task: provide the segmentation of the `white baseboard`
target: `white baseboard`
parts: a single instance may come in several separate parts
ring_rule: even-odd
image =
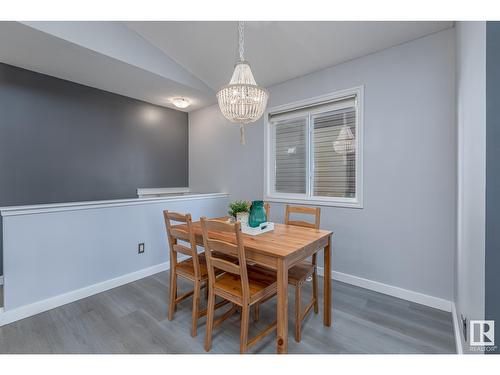
[[[399,298],[449,312],[452,310],[452,303],[451,301],[436,297],[405,289],[371,280],[348,274],[336,271],[332,271],[331,274],[332,279],[367,289]],[[318,274],[322,276],[324,275],[323,267],[318,267]]]
[[[169,269],[169,262],[165,262],[160,264],[137,271],[95,284],[57,296],[53,297],[11,310],[0,312],[0,326],[14,322],[40,313],[93,295],[149,276],[163,271]]]
[[[463,350],[461,336],[461,328],[460,320],[458,316],[458,312],[457,312],[455,303],[453,301],[452,303],[452,311],[453,325],[455,338],[456,348],[457,354],[464,354]]]
[[[15,309],[2,312],[0,311],[0,326],[49,310],[104,291],[108,290],[169,269],[169,261],[161,264],[127,274],[86,287]],[[332,279],[403,299],[435,308],[449,312],[453,312],[454,304],[450,301],[416,292],[390,285],[335,271],[332,271]],[[323,267],[318,267],[318,274],[322,276],[324,275]],[[459,343],[461,347],[461,341],[457,341],[457,352]],[[455,311],[453,317],[455,324],[456,315]]]

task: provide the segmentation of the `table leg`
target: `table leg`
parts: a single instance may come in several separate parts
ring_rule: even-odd
[[[288,268],[285,259],[278,259],[277,270],[277,354],[286,354],[288,351]]]
[[[323,297],[324,303],[324,326],[331,326],[332,303],[331,300],[331,236],[329,236],[327,245],[324,249],[324,299]]]

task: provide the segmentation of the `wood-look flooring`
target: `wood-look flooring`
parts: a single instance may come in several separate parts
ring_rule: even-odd
[[[0,353],[204,353],[205,318],[201,319],[197,338],[190,337],[191,298],[179,304],[174,321],[167,321],[168,284],[169,280],[168,272],[163,272],[126,285],[95,295],[8,325],[0,327]],[[455,353],[455,346],[451,314],[424,306],[339,282],[333,281],[333,323],[331,328],[324,327],[321,312],[316,316],[313,312],[303,323],[302,343],[296,343],[293,338],[293,289],[289,287],[289,353]],[[235,314],[214,331],[212,353],[239,353],[239,315]],[[250,337],[275,319],[275,297],[261,306],[259,323],[250,323]],[[250,352],[257,353],[275,353],[275,335],[271,334],[255,346]],[[303,289],[304,301],[310,298],[311,286],[308,282]],[[192,285],[179,279],[180,294]]]

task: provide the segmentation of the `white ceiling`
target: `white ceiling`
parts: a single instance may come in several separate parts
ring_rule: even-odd
[[[192,21],[174,22],[170,21],[147,22],[0,22],[0,61],[49,75],[172,108],[169,99],[176,96],[185,96],[194,103],[186,111],[194,110],[216,102],[215,91],[229,81],[237,54],[237,22],[196,22]],[[245,55],[251,66],[258,83],[266,87],[390,47],[454,26],[452,22],[281,22],[249,22],[245,24]]]
[[[454,26],[451,22],[289,22],[245,22],[245,44],[246,58],[250,63],[258,84],[266,87],[390,47]],[[237,56],[237,22],[196,22],[127,22],[126,25],[137,32],[215,90],[226,84],[231,76],[234,63]]]
[[[192,106],[188,109],[196,109],[211,104],[213,100],[213,91],[201,81],[141,37],[120,23],[106,22],[0,22],[0,61],[5,63],[70,81],[138,99],[159,105],[174,108],[170,101],[171,97],[182,96],[191,98]]]

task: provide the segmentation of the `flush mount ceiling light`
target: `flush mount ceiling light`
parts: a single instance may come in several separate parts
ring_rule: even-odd
[[[245,145],[244,125],[250,123],[257,121],[264,113],[269,95],[267,90],[257,85],[248,62],[244,58],[244,23],[240,21],[238,25],[239,39],[239,59],[236,63],[232,77],[229,84],[221,88],[217,93],[217,97],[220,109],[223,115],[229,120],[234,123],[240,124],[240,144]]]
[[[172,104],[178,108],[179,108],[183,109],[188,107],[190,105],[190,101],[188,99],[180,97],[176,97],[178,98],[174,98],[171,100]]]

